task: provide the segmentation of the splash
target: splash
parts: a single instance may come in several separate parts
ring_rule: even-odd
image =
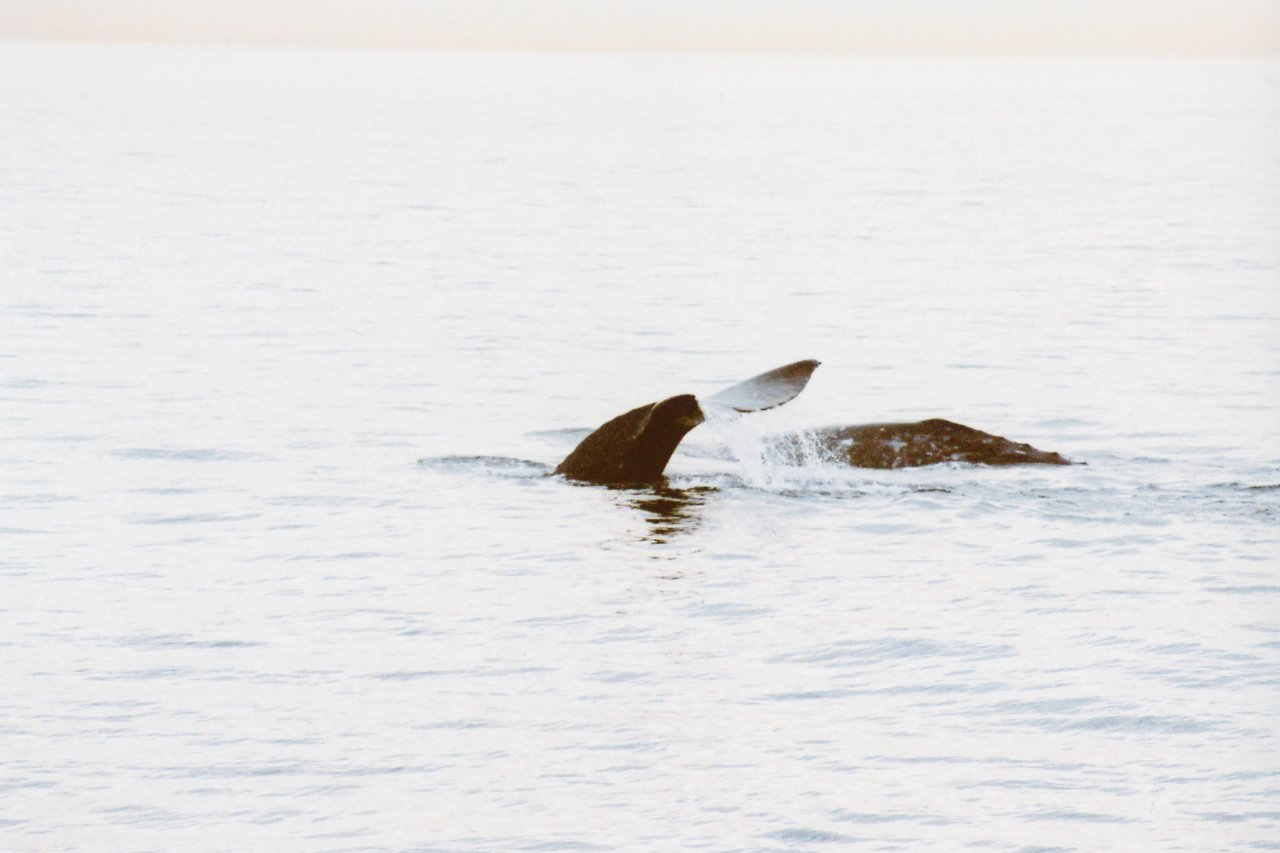
[[[855,483],[847,466],[839,465],[833,454],[817,440],[813,432],[799,427],[784,409],[744,417],[728,408],[708,406],[703,409],[706,416],[705,426],[728,450],[736,464],[738,474],[747,486],[771,491],[808,490],[837,486],[852,487]]]

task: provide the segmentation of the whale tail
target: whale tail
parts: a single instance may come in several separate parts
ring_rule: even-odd
[[[690,394],[683,394],[633,409],[608,421],[585,438],[560,464],[553,472],[569,479],[607,485],[650,484],[660,482],[669,459],[684,436],[706,418],[699,400]],[[729,387],[705,399],[706,405],[727,407],[740,412],[762,411],[784,404],[801,393],[819,362],[806,360],[777,368]]]
[[[767,410],[781,405],[795,398],[806,386],[814,371],[820,365],[819,361],[810,359],[792,363],[772,370],[726,388],[703,400],[704,405],[726,406],[742,413]]]
[[[685,394],[633,409],[608,421],[585,438],[560,464],[553,472],[574,480],[613,485],[655,483],[660,481],[667,462],[686,433],[705,420],[695,396]]]

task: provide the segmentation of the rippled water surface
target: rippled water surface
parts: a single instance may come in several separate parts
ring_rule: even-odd
[[[887,60],[424,54],[0,43],[0,409],[0,846],[7,850],[983,849],[1227,850],[1276,847],[1280,831],[1280,64],[1273,60]],[[620,490],[574,485],[546,475],[590,428],[631,407],[680,392],[703,394],[787,361],[823,360],[804,395],[778,411],[697,429],[672,459],[667,489]],[[1089,463],[1066,468],[868,470],[779,465],[762,437],[809,426],[944,416]]]

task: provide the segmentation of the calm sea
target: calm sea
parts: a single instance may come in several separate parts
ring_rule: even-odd
[[[1278,59],[872,59],[463,54],[7,43],[0,45],[0,842],[4,850],[1127,850],[1245,850],[1280,846],[1280,64]],[[667,492],[575,486],[545,475],[588,429],[631,407],[682,392],[701,394],[801,357],[824,362],[804,395],[779,411],[695,431],[672,461]],[[862,471],[776,465],[759,437],[785,428],[944,416],[1089,463],[1067,468]]]

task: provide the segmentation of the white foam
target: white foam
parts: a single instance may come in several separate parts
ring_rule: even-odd
[[[849,468],[837,464],[829,451],[818,442],[811,431],[803,429],[795,422],[797,418],[783,410],[755,413],[745,416],[724,407],[704,406],[706,417],[704,428],[728,449],[735,463],[736,472],[748,486],[768,490],[807,490],[813,488],[827,489],[835,485],[853,486],[854,481]]]

